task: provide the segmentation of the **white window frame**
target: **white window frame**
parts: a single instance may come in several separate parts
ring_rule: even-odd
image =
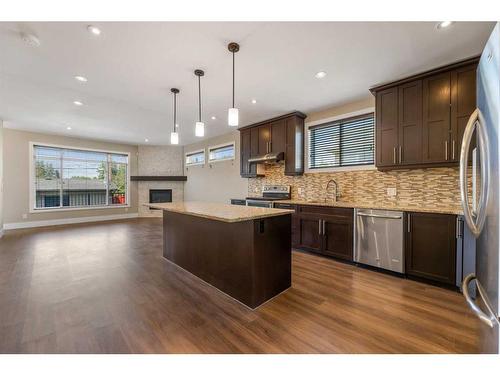
[[[234,161],[236,156],[236,145],[235,140],[231,142],[224,143],[222,144],[209,146],[208,149],[207,153],[208,157],[208,163],[214,163],[230,161]],[[233,152],[234,150],[233,157],[231,158],[222,159],[214,160],[210,160],[210,154],[211,150],[228,146],[232,146],[231,145],[233,146]]]
[[[130,208],[130,184],[131,180],[130,171],[130,152],[126,152],[114,150],[107,150],[87,148],[37,142],[30,141],[29,146],[29,212],[32,213],[59,212],[64,211],[77,211],[84,210],[107,209]],[[36,208],[35,189],[35,175],[34,150],[35,146],[49,147],[74,150],[106,153],[110,154],[127,155],[128,160],[127,167],[127,179],[126,200],[126,204],[87,206],[47,208]]]
[[[185,167],[189,167],[196,166],[205,165],[206,163],[207,158],[206,151],[205,149],[198,149],[200,150],[186,151],[184,155],[184,161]],[[204,161],[202,162],[187,164],[186,161],[188,155],[189,155],[195,154],[203,152],[204,156]]]
[[[310,149],[309,140],[310,139],[309,132],[309,128],[315,126],[324,124],[348,118],[373,113],[375,115],[375,107],[368,107],[363,109],[319,120],[308,122],[305,123],[305,173],[326,173],[348,171],[376,170],[375,162],[376,154],[376,142],[375,125],[374,128],[374,164],[351,166],[332,167],[324,168],[309,168],[309,147]],[[375,123],[375,118],[374,119],[374,125]]]

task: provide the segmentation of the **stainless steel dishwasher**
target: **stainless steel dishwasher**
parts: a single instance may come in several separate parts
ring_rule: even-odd
[[[404,273],[403,219],[403,212],[397,211],[365,209],[355,209],[355,234],[354,261],[359,263],[389,270],[400,273]]]

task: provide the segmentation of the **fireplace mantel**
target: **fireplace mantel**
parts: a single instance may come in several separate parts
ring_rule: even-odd
[[[187,181],[187,176],[131,176],[131,181]]]

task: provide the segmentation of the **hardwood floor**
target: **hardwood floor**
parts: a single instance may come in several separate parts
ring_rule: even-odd
[[[379,273],[305,253],[293,252],[293,287],[254,311],[249,309],[162,258],[162,228],[160,219],[134,219],[125,221],[107,222],[9,232],[0,240],[0,352],[5,353],[416,353],[477,352],[479,323],[468,310],[460,294],[424,284]]]

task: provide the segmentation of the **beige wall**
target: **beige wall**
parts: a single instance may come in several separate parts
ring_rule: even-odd
[[[311,122],[320,120],[341,115],[348,113],[355,112],[366,108],[375,107],[375,99],[373,95],[371,95],[365,98],[338,106],[329,108],[325,110],[320,111],[307,114],[306,122]]]
[[[56,212],[45,212],[29,213],[29,173],[30,169],[29,150],[29,142],[37,142],[58,145],[114,151],[130,153],[130,173],[134,176],[137,172],[137,146],[118,144],[60,136],[28,132],[9,129],[4,129],[3,133],[4,139],[3,155],[4,159],[4,224],[19,223],[46,220],[76,218],[94,216],[116,215],[130,213],[137,213],[137,183],[132,182],[130,188],[130,207],[64,211]]]
[[[193,144],[184,147],[184,152],[192,151],[202,149],[207,150],[208,146],[223,144],[229,142],[235,142],[235,161],[226,161],[209,164],[207,163],[203,166],[195,166],[184,168],[184,173],[187,177],[187,181],[184,186],[184,199],[187,201],[205,201],[229,203],[230,198],[245,198],[247,195],[247,179],[240,177],[240,162],[239,131],[233,131],[233,132],[220,136],[212,138]]]
[[[3,122],[4,121],[0,120],[0,238],[3,232]]]

